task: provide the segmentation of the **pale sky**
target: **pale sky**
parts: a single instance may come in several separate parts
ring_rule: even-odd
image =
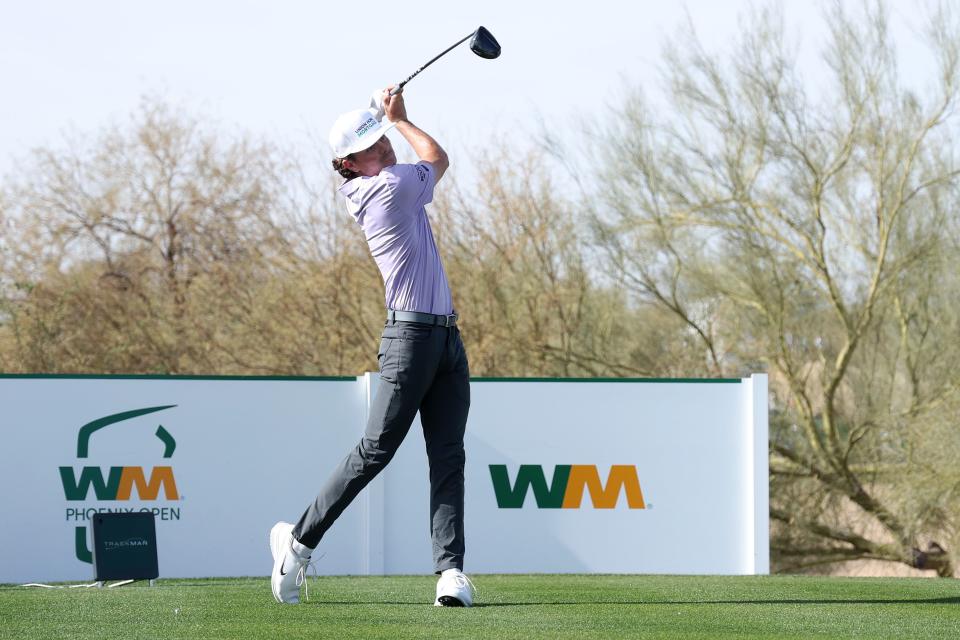
[[[0,0],[0,173],[5,173],[32,147],[58,144],[68,128],[91,133],[113,122],[124,122],[145,95],[157,95],[188,111],[231,127],[306,147],[308,136],[325,142],[328,129],[339,112],[366,106],[372,90],[402,80],[427,60],[483,24],[498,38],[504,53],[492,62],[473,55],[465,44],[433,65],[409,84],[405,93],[410,119],[445,143],[468,149],[494,136],[524,142],[539,129],[541,120],[556,131],[572,131],[575,120],[605,116],[607,106],[622,97],[624,84],[657,84],[660,47],[683,23],[685,6],[707,47],[723,49],[734,36],[750,3],[746,0],[635,0],[420,2],[247,0]],[[791,0],[784,2],[788,32],[800,40],[813,65],[825,35],[819,3]],[[917,29],[917,3],[912,0],[892,1],[894,33]],[[905,75],[923,60],[915,51],[904,49]]]

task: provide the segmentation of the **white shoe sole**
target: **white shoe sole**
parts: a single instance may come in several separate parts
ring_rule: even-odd
[[[271,578],[271,589],[275,600],[279,603],[284,604],[285,602],[276,588],[281,576],[282,565],[286,550],[284,547],[284,542],[293,526],[288,523],[282,522],[278,522],[271,530],[269,538],[270,547],[274,563]]]

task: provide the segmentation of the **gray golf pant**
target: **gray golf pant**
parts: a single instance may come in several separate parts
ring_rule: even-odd
[[[419,409],[429,463],[431,531],[435,572],[463,567],[464,545],[463,521],[465,456],[463,442],[470,401],[468,362],[458,329],[405,322],[396,322],[385,325],[378,356],[380,372],[379,386],[371,407],[364,435],[357,446],[342,460],[294,528],[293,536],[304,545],[315,548],[327,530],[364,487],[389,463],[401,444]]]

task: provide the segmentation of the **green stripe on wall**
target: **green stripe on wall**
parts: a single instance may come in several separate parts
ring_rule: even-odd
[[[253,376],[231,375],[174,375],[152,374],[0,374],[0,379],[96,379],[119,380],[174,380],[247,381],[355,381],[358,376]],[[580,378],[494,377],[472,377],[470,382],[585,382],[608,383],[689,383],[734,384],[743,382],[740,378]]]
[[[484,377],[471,378],[471,382],[589,382],[612,383],[709,383],[734,384],[743,382],[738,378],[531,378],[509,377],[500,378]]]
[[[0,374],[0,379],[82,379],[137,380],[185,380],[264,381],[355,381],[356,377],[339,376],[252,376],[230,375],[174,375],[152,374]]]

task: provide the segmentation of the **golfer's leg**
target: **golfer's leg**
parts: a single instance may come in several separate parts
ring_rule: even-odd
[[[417,411],[416,398],[410,398],[401,393],[397,384],[381,381],[364,435],[357,446],[342,460],[329,477],[312,504],[308,507],[293,530],[294,538],[310,548],[315,548],[326,531],[366,485],[383,469],[393,456],[402,442]]]
[[[463,442],[470,400],[469,373],[465,351],[457,333],[448,352],[451,366],[442,368],[421,404],[420,411],[430,469],[430,496],[431,532],[435,572],[453,568],[463,569],[464,548],[464,477],[465,455]]]
[[[414,418],[436,367],[436,358],[428,350],[422,349],[416,344],[385,337],[384,342],[392,341],[382,348],[381,373],[364,435],[357,446],[341,462],[330,476],[313,503],[307,509],[293,530],[293,537],[310,548],[315,548],[327,530],[357,495],[391,460],[405,437]]]

